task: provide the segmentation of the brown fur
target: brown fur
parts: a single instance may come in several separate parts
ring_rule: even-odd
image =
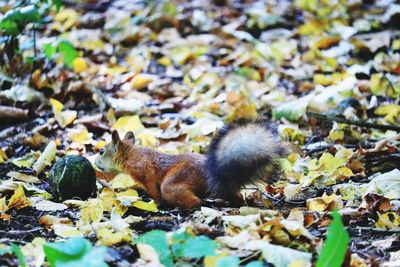
[[[106,172],[113,171],[119,171],[129,174],[143,184],[149,195],[158,203],[164,202],[169,205],[173,206],[177,206],[189,209],[200,206],[202,202],[200,199],[207,195],[208,190],[204,170],[204,166],[206,159],[204,155],[196,154],[168,155],[153,149],[135,146],[129,134],[122,141],[113,132],[113,142],[108,145],[105,149],[104,155],[99,155],[95,163],[98,168]],[[106,170],[105,165],[110,165],[110,161],[113,167]],[[106,153],[110,158],[105,158]]]
[[[277,159],[285,154],[285,149],[281,144],[275,128],[264,120],[255,120],[233,123],[225,126],[213,137],[206,155],[194,154],[171,155],[160,152],[154,149],[139,147],[135,145],[135,137],[132,132],[128,132],[122,141],[115,130],[112,134],[112,142],[102,149],[94,164],[105,173],[123,172],[129,174],[142,184],[147,192],[156,202],[190,209],[201,205],[203,198],[207,195],[217,196],[230,201],[235,205],[243,204],[243,199],[239,192],[242,186],[259,180],[268,181],[276,175],[280,169]]]

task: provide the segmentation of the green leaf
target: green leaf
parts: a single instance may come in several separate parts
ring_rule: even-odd
[[[264,265],[259,261],[253,261],[245,265],[245,267],[263,267]]]
[[[136,243],[143,243],[149,245],[155,249],[159,256],[160,260],[161,263],[168,267],[173,266],[172,255],[167,242],[166,234],[164,231],[158,230],[154,230],[144,234],[138,238],[136,239]]]
[[[68,67],[72,68],[72,63],[74,59],[78,56],[78,53],[70,42],[66,41],[61,41],[58,46],[58,49],[60,53],[63,57],[65,63]]]
[[[33,5],[29,5],[16,10],[14,14],[11,15],[14,16],[16,21],[25,22],[29,22],[33,23],[34,22],[38,22],[41,20],[41,16],[37,7]]]
[[[162,7],[163,14],[168,17],[175,17],[177,13],[177,8],[175,4],[171,2],[165,2],[163,6]]]
[[[27,64],[33,64],[35,61],[35,57],[33,56],[28,56],[23,58],[23,62]]]
[[[46,56],[48,60],[49,60],[53,59],[53,55],[56,53],[56,47],[55,47],[50,44],[44,44],[43,48],[45,56]]]
[[[237,74],[244,77],[248,79],[259,81],[261,80],[261,76],[259,72],[256,70],[252,68],[246,67],[241,67],[235,71],[236,73]]]
[[[52,0],[52,4],[56,7],[56,11],[59,12],[61,8],[62,3],[61,0]]]
[[[184,256],[190,258],[200,258],[206,256],[210,256],[215,255],[215,251],[217,247],[217,244],[212,240],[205,236],[198,236],[187,241],[183,253]]]
[[[2,20],[4,21],[0,21],[0,29],[3,30],[4,30],[5,34],[15,36],[19,34],[20,34],[20,32],[18,28],[18,26],[16,22],[7,20]]]
[[[41,21],[41,15],[38,9],[35,5],[26,5],[28,6],[18,7],[13,9],[9,11],[1,18],[0,23],[0,30],[3,30],[6,35],[16,36],[22,33],[22,32],[26,27],[29,23],[35,23]]]
[[[238,267],[240,263],[240,261],[238,257],[234,256],[228,256],[221,258],[217,260],[216,265],[216,267]]]
[[[340,214],[336,210],[332,212],[333,220],[328,229],[327,238],[321,251],[317,262],[316,267],[341,267],[344,260],[348,245],[349,241],[349,236],[342,222]]]
[[[51,267],[62,267],[83,266],[104,267],[108,266],[104,261],[106,254],[105,248],[101,247],[93,248],[90,242],[83,238],[79,237],[70,239],[64,242],[56,243],[48,243],[44,245],[44,250],[47,260]]]
[[[192,236],[186,232],[181,232],[183,233],[174,233],[172,237],[173,242],[172,247],[172,251],[173,255],[175,258],[179,258],[183,257],[183,255],[185,247],[187,240],[192,238]]]
[[[20,248],[18,248],[20,247],[14,244],[13,243],[10,247],[12,251],[17,257],[19,264],[22,267],[26,267],[26,262],[25,257],[22,252]]]

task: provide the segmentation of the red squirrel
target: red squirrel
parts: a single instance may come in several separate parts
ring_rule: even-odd
[[[133,132],[128,132],[122,141],[116,131],[112,131],[112,141],[99,151],[95,161],[96,167],[105,173],[120,172],[129,174],[142,184],[147,192],[158,204],[163,203],[174,206],[190,209],[200,206],[204,197],[211,196],[219,197],[237,204],[242,200],[240,192],[241,187],[249,183],[259,180],[267,181],[276,175],[280,169],[278,159],[285,154],[285,150],[274,127],[264,120],[254,120],[235,122],[224,126],[212,139],[206,154],[189,153],[177,155],[170,155],[151,148],[142,147],[135,145],[135,138]]]

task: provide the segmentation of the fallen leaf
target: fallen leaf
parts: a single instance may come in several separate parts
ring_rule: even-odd
[[[25,195],[24,187],[21,185],[19,185],[17,189],[16,189],[14,193],[11,197],[8,203],[8,207],[9,209],[14,208],[18,210],[32,205],[31,203]]]

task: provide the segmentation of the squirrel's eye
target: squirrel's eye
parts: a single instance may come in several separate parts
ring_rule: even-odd
[[[103,155],[105,151],[104,147],[103,149],[102,147],[99,152],[100,155]]]

